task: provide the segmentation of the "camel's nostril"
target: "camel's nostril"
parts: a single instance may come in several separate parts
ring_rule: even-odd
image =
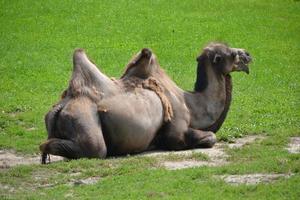
[[[246,54],[246,60],[247,62],[251,62],[252,59],[249,53],[247,51]]]

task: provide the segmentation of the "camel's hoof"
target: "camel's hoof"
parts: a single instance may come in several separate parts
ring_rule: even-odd
[[[206,137],[199,141],[198,146],[202,148],[212,148],[214,146],[217,141],[216,135],[212,132],[210,132],[210,134]]]
[[[41,164],[47,164],[47,158],[49,155],[49,164],[50,162],[50,155],[46,154],[47,153],[42,153],[41,158]]]

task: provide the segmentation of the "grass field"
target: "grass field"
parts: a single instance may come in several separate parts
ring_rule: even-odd
[[[13,149],[24,154],[38,153],[38,146],[46,137],[44,122],[44,115],[59,98],[62,91],[67,87],[72,68],[72,52],[76,47],[84,48],[102,71],[110,76],[119,77],[130,58],[143,47],[150,47],[158,57],[161,65],[179,86],[187,90],[192,90],[195,79],[196,63],[195,59],[202,47],[211,41],[223,41],[233,46],[247,49],[254,58],[249,76],[239,73],[233,74],[233,102],[228,116],[222,128],[218,134],[218,138],[225,141],[248,134],[259,134],[268,136],[266,140],[258,144],[254,144],[240,150],[228,150],[232,164],[220,167],[205,167],[175,171],[168,171],[162,168],[152,169],[157,160],[148,158],[132,158],[104,160],[81,160],[41,166],[36,165],[22,166],[0,171],[0,185],[10,185],[20,189],[8,193],[4,187],[0,187],[0,198],[19,199],[59,199],[67,198],[71,192],[72,198],[135,199],[159,198],[184,199],[239,199],[297,199],[300,195],[300,154],[291,155],[283,148],[287,145],[290,136],[300,136],[300,75],[299,70],[300,56],[300,1],[265,1],[255,0],[229,1],[225,0],[215,1],[162,1],[158,0],[144,1],[31,1],[8,1],[0,0],[0,6],[0,95],[0,149]],[[214,179],[214,175],[225,174],[245,174],[247,173],[294,173],[293,178],[280,180],[272,184],[261,184],[254,186],[232,186]],[[70,178],[69,173],[81,171],[81,177],[100,176],[101,180],[96,185],[71,187],[62,184]],[[56,186],[49,188],[35,188],[34,185],[44,180],[35,180],[32,174],[40,174]]]

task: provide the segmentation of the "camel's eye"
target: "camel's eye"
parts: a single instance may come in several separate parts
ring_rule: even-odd
[[[218,54],[217,53],[214,57],[213,62],[215,64],[220,63],[222,59],[222,56]]]

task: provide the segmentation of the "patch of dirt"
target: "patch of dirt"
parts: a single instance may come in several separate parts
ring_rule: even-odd
[[[213,148],[201,149],[196,149],[181,151],[158,151],[146,152],[142,154],[142,156],[157,157],[166,157],[170,155],[175,155],[182,156],[184,160],[184,158],[196,153],[201,153],[207,155],[209,158],[209,160],[205,160],[201,161],[197,160],[193,160],[189,159],[190,160],[172,161],[165,161],[161,163],[165,168],[172,170],[188,168],[192,167],[207,166],[220,166],[226,164],[227,164],[226,158],[229,156],[224,152],[223,144],[221,143],[217,143]]]
[[[146,152],[141,154],[142,156],[165,157],[171,155],[176,155],[183,156],[183,160],[179,161],[164,161],[160,164],[163,166],[167,169],[173,170],[193,167],[206,166],[221,166],[229,163],[228,162],[227,160],[228,156],[225,151],[224,152],[225,147],[234,148],[241,148],[246,145],[255,142],[255,141],[264,139],[265,137],[257,135],[250,135],[252,136],[247,136],[243,138],[236,139],[233,143],[225,143],[221,142],[216,144],[213,148],[208,148],[196,149],[181,151],[156,151]],[[201,153],[206,155],[210,158],[209,159],[208,161],[188,160],[184,159],[185,156],[189,156],[193,154],[194,153]]]
[[[0,188],[7,191],[11,193],[15,191],[15,188],[8,185],[4,185],[0,183]],[[1,198],[1,194],[0,196]]]
[[[148,198],[157,199],[159,199],[167,196],[167,194],[163,192],[161,192],[149,191],[151,192],[147,192],[146,195]]]
[[[32,175],[36,181],[35,184],[33,184],[32,188],[33,190],[37,188],[49,188],[54,187],[60,185],[73,186],[84,185],[88,185],[97,183],[100,179],[100,177],[96,176],[83,178],[79,176],[83,175],[82,174],[81,172],[73,172],[66,174],[61,174],[60,172],[56,172],[49,170],[45,169],[42,171],[34,171]],[[49,177],[54,177],[54,176],[58,178],[59,179],[54,179],[49,182]],[[66,180],[62,181],[63,180],[59,178],[62,177],[67,178]]]
[[[300,137],[291,137],[290,139],[290,143],[289,143],[287,148],[286,148],[289,152],[290,153],[295,154],[300,153]]]
[[[56,183],[50,183],[50,184],[48,183],[37,186],[37,188],[47,188],[54,187],[60,185],[74,186],[85,185],[89,185],[96,184],[100,179],[100,177],[96,176],[92,177],[90,177],[82,179],[72,179],[69,181],[65,183],[60,183],[54,182]]]
[[[255,135],[251,135],[243,138],[240,138],[236,139],[233,143],[228,144],[228,147],[232,149],[235,148],[240,148],[248,144],[255,142],[257,140],[261,140],[265,138],[264,136]]]
[[[77,173],[71,174],[69,175],[73,177],[71,179],[64,181],[56,181],[49,182],[49,176],[54,173],[49,171],[48,172],[41,174],[41,172],[35,173],[33,175],[36,182],[30,183],[32,184],[27,184],[24,182],[17,186],[12,186],[0,183],[0,188],[4,191],[8,193],[13,193],[16,191],[21,191],[25,190],[27,191],[29,190],[33,192],[41,188],[51,188],[64,185],[64,186],[75,187],[81,185],[90,185],[95,184],[100,180],[100,176],[96,176],[83,178],[76,177],[77,175],[81,175]],[[0,198],[1,200],[1,196],[0,194]]]
[[[18,165],[24,165],[35,164],[39,164],[41,159],[40,156],[31,156],[33,157],[24,156],[14,153],[16,152],[5,150],[0,150],[0,169],[3,169],[12,167]],[[51,155],[51,162],[55,162],[63,160],[63,157]]]
[[[210,164],[206,161],[202,161],[190,160],[185,160],[181,161],[169,161],[163,162],[164,167],[170,170],[174,170],[187,168],[191,168],[203,166],[207,166]]]
[[[168,169],[179,169],[191,167],[208,166],[221,166],[227,164],[227,159],[228,155],[224,152],[224,147],[228,146],[230,148],[240,148],[247,144],[251,143],[259,139],[263,139],[264,137],[256,135],[252,135],[254,136],[249,136],[235,140],[234,142],[229,144],[227,143],[217,143],[213,148],[201,149],[197,149],[181,151],[156,151],[146,152],[138,155],[142,156],[146,156],[161,157],[168,156],[172,154],[174,155],[178,155],[183,157],[183,161],[167,161],[160,163]],[[0,169],[9,168],[18,165],[40,164],[40,155],[30,157],[17,154],[15,152],[6,150],[0,150]],[[202,160],[204,161],[194,159],[184,160],[184,158],[190,156],[195,153],[201,153],[207,155],[209,158],[209,160]],[[299,152],[299,147],[300,137],[295,137],[292,141],[294,151]],[[63,157],[51,155],[51,162],[63,161]]]
[[[85,179],[73,180],[70,182],[69,181],[69,185],[77,186],[80,185],[87,185],[96,184],[100,179],[100,177],[89,177]]]
[[[234,185],[246,184],[247,185],[253,185],[261,183],[271,183],[281,178],[289,178],[293,175],[291,174],[247,174],[243,175],[222,175],[217,177],[220,178],[226,182],[226,183]]]

